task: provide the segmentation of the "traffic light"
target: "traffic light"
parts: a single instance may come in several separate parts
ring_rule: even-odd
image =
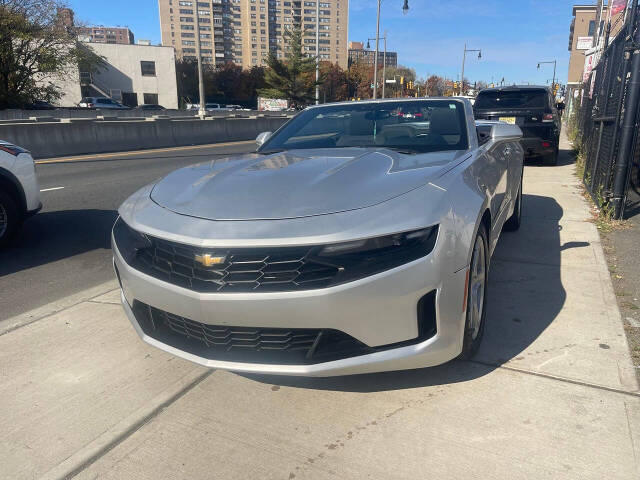
[[[403,85],[404,85],[404,76],[401,76],[400,79],[400,84]]]

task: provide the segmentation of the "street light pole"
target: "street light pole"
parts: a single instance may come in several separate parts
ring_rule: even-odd
[[[537,67],[538,71],[540,69],[540,65],[543,64],[552,64],[554,65],[553,78],[552,82],[552,86],[553,90],[555,88],[556,70],[557,64],[557,60],[553,60],[555,61],[546,61],[538,62]]]
[[[199,84],[199,107],[198,114],[201,119],[205,118],[206,113],[205,106],[205,100],[204,83],[202,63],[200,42],[199,17],[198,10],[196,6],[196,46],[197,61]]]
[[[463,58],[462,67],[462,71],[460,81],[460,95],[464,95],[464,74],[466,58],[466,53],[469,52],[479,52],[478,56],[478,60],[482,58],[481,50],[477,49],[467,49],[467,44],[465,43],[464,47]]]
[[[316,0],[316,67],[315,78],[316,82],[315,99],[315,103],[317,106],[320,102],[320,85],[319,87],[320,72],[319,63],[320,65],[319,52],[319,12],[320,14],[319,5],[319,0]]]
[[[379,44],[380,34],[379,36],[380,24],[380,18],[381,6],[382,0],[378,0],[377,13],[376,36],[376,43],[374,63],[374,80],[373,95],[373,99],[377,99],[377,79],[378,66]],[[404,0],[402,10],[405,15],[409,9],[408,0]],[[386,52],[386,46],[385,49]]]

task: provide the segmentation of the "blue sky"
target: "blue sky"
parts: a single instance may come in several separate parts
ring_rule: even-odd
[[[473,53],[468,58],[464,75],[471,80],[499,81],[504,76],[509,83],[516,82],[546,83],[552,79],[553,65],[548,65],[536,70],[537,62],[558,59],[558,77],[562,83],[566,82],[569,53],[567,49],[573,4],[596,4],[595,0],[409,0],[410,9],[406,17],[402,13],[402,0],[383,0],[381,31],[388,30],[388,49],[397,51],[400,63],[414,68],[419,76],[434,74],[455,78],[460,73],[464,43],[468,42],[468,48],[482,49],[483,59],[479,61]],[[156,43],[160,43],[160,35],[157,0],[69,0],[70,5],[80,20],[94,24],[129,26],[138,39],[149,39]],[[375,37],[376,17],[376,0],[350,0],[349,38],[353,41],[366,41],[367,37]]]

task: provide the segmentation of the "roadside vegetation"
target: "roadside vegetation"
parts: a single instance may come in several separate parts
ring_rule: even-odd
[[[0,0],[0,109],[25,107],[37,101],[56,102],[62,95],[61,80],[72,71],[81,66],[83,71],[93,71],[103,66],[103,60],[91,50],[89,44],[78,42],[75,27],[65,25],[59,13],[67,5],[57,0]]]

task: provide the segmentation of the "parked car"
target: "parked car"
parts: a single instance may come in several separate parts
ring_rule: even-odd
[[[553,93],[550,88],[542,86],[511,86],[507,87],[491,88],[480,91],[474,106],[474,112],[476,119],[497,120],[518,125],[524,134],[521,143],[527,157],[540,157],[546,165],[556,165],[558,158],[561,117],[557,109]]]
[[[207,111],[220,110],[221,108],[220,104],[216,103],[205,103],[205,111]],[[198,111],[201,105],[197,104],[187,104],[186,109],[189,110],[193,110]]]
[[[229,110],[243,110],[243,107],[240,105],[231,104],[227,104],[226,106],[225,104],[225,108]]]
[[[239,371],[295,375],[328,376],[424,367],[475,355],[483,335],[489,262],[503,228],[516,230],[521,220],[523,156],[520,127],[497,122],[474,123],[471,103],[466,99],[442,98],[349,102],[308,107],[274,133],[259,134],[257,152],[185,167],[138,191],[121,205],[112,235],[115,272],[121,284],[123,306],[137,333],[148,343],[205,366]],[[411,110],[414,122],[397,114]]]
[[[25,106],[25,109],[30,110],[53,110],[57,109],[57,107],[49,102],[36,100],[31,104]]]
[[[37,213],[41,208],[40,192],[35,170],[35,166],[32,156],[27,150],[7,142],[0,140],[0,248],[6,247],[18,231],[21,224],[28,217]]]
[[[157,110],[167,110],[163,106],[155,104],[141,104],[134,108],[136,110],[144,110],[148,111]]]
[[[125,106],[118,102],[110,98],[102,97],[85,97],[79,102],[78,107],[84,108],[107,109],[129,109],[130,107]]]

